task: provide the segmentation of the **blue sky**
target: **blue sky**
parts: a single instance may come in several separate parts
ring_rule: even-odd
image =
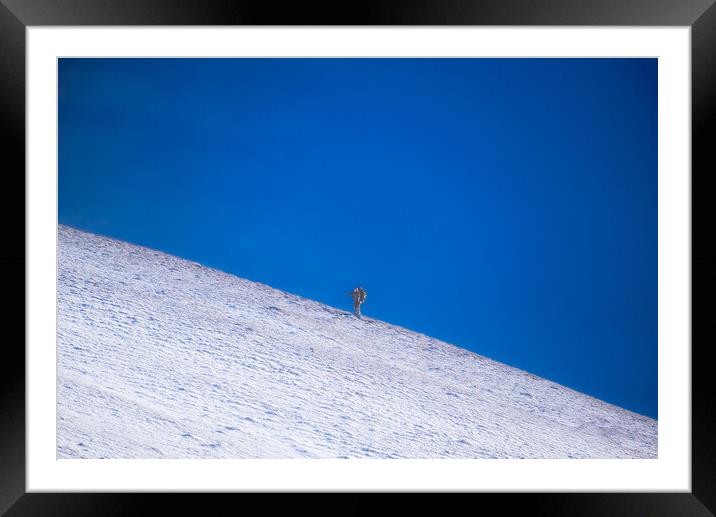
[[[61,59],[59,66],[59,223],[154,248],[344,309],[352,306],[346,291],[361,283],[369,291],[363,314],[417,330],[645,415],[657,417],[657,59]]]

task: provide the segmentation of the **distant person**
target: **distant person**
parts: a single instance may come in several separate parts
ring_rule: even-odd
[[[361,318],[361,312],[360,307],[362,303],[364,303],[367,296],[366,290],[362,287],[356,287],[353,291],[349,293],[353,300],[353,306],[355,315],[359,318]]]

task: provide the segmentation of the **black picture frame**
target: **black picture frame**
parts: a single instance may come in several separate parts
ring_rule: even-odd
[[[715,341],[708,300],[716,285],[716,243],[709,225],[714,205],[710,198],[716,191],[716,156],[710,136],[716,132],[716,19],[714,0],[460,0],[416,0],[392,3],[369,1],[321,5],[302,2],[279,7],[270,2],[197,0],[0,0],[0,109],[4,165],[2,169],[3,201],[0,205],[4,234],[0,263],[7,276],[4,280],[7,308],[0,312],[5,330],[0,365],[0,513],[13,517],[28,515],[135,515],[148,512],[150,502],[161,505],[167,511],[207,515],[227,503],[235,505],[235,497],[253,498],[257,504],[276,508],[266,495],[110,494],[75,494],[25,493],[25,215],[25,30],[27,26],[112,25],[462,25],[691,26],[692,122],[692,489],[691,493],[627,493],[473,494],[429,503],[420,493],[410,499],[425,511],[433,503],[442,513],[460,505],[495,503],[504,511],[522,509],[536,515],[634,515],[695,516],[716,514],[716,416],[708,350]],[[376,496],[352,494],[343,498],[332,513],[369,513],[383,504]],[[326,508],[325,501],[309,495],[292,495],[282,502],[296,511]],[[463,497],[477,497],[478,501],[465,501]]]

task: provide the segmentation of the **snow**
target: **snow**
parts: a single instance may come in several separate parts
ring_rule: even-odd
[[[425,335],[367,317],[361,320],[347,312],[157,251],[59,226],[57,458],[656,458],[658,422]]]

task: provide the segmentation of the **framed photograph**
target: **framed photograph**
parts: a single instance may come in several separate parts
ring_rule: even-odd
[[[152,3],[150,9],[109,2],[2,2],[2,106],[16,190],[24,189],[25,228],[13,227],[3,260],[26,304],[7,313],[9,327],[25,329],[5,362],[0,510],[16,515],[92,514],[107,506],[132,515],[147,492],[466,492],[504,499],[548,515],[711,515],[715,507],[712,389],[707,382],[705,307],[700,302],[713,284],[713,249],[704,235],[713,164],[706,136],[714,120],[716,9],[708,2],[549,3],[539,7],[509,1],[430,5],[349,15],[324,11],[276,12],[189,2],[178,9]]]

